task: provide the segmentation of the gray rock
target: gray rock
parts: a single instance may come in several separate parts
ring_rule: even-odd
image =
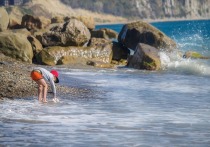
[[[139,22],[135,22],[124,25],[118,37],[118,42],[133,50],[135,50],[136,46],[140,43],[148,44],[149,45],[154,47],[158,49],[161,49],[167,51],[171,51],[175,49],[176,49],[176,44],[172,39],[167,36],[162,32],[156,28],[151,25],[147,23],[142,21],[137,21]]]
[[[144,44],[141,43],[137,45],[134,55],[130,56],[130,58],[128,60],[128,65],[126,66],[137,69],[156,70],[159,70],[161,68],[161,64],[159,55],[158,54],[158,50],[155,48],[151,46]]]
[[[90,33],[87,27],[81,22],[75,19],[70,19],[69,21],[55,26],[50,29],[50,30],[46,32],[42,35],[38,37],[39,41],[41,42],[43,46],[47,47],[48,46],[82,46],[90,40]]]

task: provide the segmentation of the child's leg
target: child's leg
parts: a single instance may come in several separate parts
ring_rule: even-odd
[[[47,102],[47,98],[45,97],[47,97],[47,93],[48,87],[47,83],[45,81],[45,86],[42,88],[44,89],[43,92],[43,102]]]
[[[43,89],[43,86],[41,85],[37,85],[39,86],[38,89],[38,100],[41,101],[42,101],[43,96],[42,95],[43,91],[42,93]]]
[[[40,102],[42,99],[43,102],[47,102],[46,95],[47,97],[47,90],[48,86],[45,80],[43,79],[41,79],[35,82],[39,85],[38,96]]]

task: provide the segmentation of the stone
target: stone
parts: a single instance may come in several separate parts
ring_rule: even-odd
[[[22,17],[21,26],[28,29],[29,30],[43,29],[50,25],[51,24],[51,20],[42,16],[38,17],[35,17],[31,15],[25,14],[27,15],[25,15]]]
[[[189,51],[185,52],[186,53],[182,56],[185,58],[199,59],[210,59],[210,57],[206,57],[197,52],[193,51]]]
[[[27,39],[27,35],[18,33],[8,32],[1,32],[0,35],[0,52],[4,53],[7,56],[9,56],[15,59],[20,60],[26,62],[32,63],[33,53],[33,51],[30,43]]]
[[[40,52],[38,56],[39,56],[38,59],[41,64],[51,65],[62,64],[69,64],[74,63],[79,61],[80,62],[84,64],[86,64],[86,62],[87,60],[98,61],[106,63],[111,63],[113,53],[112,52],[112,46],[109,44],[107,44],[107,45],[99,47],[92,47],[94,46],[88,47],[81,47],[71,46],[67,47],[55,46],[45,48]]]
[[[131,68],[139,69],[152,70],[159,70],[161,67],[161,63],[160,58],[158,52],[159,51],[155,48],[146,44],[140,43],[139,43],[136,48],[134,55],[133,55],[129,57],[127,66]]]
[[[51,46],[82,46],[86,44],[90,39],[90,33],[87,27],[81,22],[75,19],[70,19],[69,21],[62,24],[59,24],[53,27],[48,31],[39,36],[38,38],[42,45],[46,47]]]
[[[119,34],[118,38],[118,42],[129,48],[133,50],[135,50],[137,45],[140,43],[148,44],[149,45],[154,47],[160,50],[169,51],[169,52],[174,50],[178,47],[176,47],[176,43],[162,32],[153,26],[148,23],[142,21],[139,21],[130,23],[124,25]]]
[[[96,30],[91,31],[91,37],[99,38],[110,39],[117,39],[118,35],[119,34],[115,31],[111,29],[103,28],[102,29]]]

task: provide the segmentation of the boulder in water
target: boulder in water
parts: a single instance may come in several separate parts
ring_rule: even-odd
[[[134,55],[133,55],[129,57],[127,66],[133,68],[138,69],[155,70],[159,70],[161,67],[160,56],[159,58],[158,50],[155,48],[146,44],[140,43],[139,43],[136,48]]]
[[[161,49],[167,51],[171,51],[176,48],[176,44],[172,39],[167,36],[162,32],[156,28],[149,24],[145,22],[141,21],[136,21],[138,22],[135,22],[124,25],[122,29],[119,34],[118,38],[118,42],[133,50],[135,50],[136,46],[140,43],[148,44],[149,45],[154,47],[158,49]]]

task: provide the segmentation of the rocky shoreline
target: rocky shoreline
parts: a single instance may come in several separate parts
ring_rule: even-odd
[[[0,80],[2,84],[0,84],[0,90],[1,88],[0,94],[0,98],[13,98],[17,97],[21,98],[23,97],[32,96],[35,92],[35,87],[36,85],[32,83],[32,82],[29,75],[30,71],[30,69],[32,66],[26,63],[23,64],[18,61],[15,61],[15,60],[5,56],[2,54],[0,54]]]
[[[0,99],[4,99],[7,98],[11,99],[20,98],[25,98],[37,96],[37,84],[33,81],[31,80],[30,73],[33,68],[33,67],[38,66],[34,64],[25,63],[27,62],[18,61],[4,55],[5,54],[0,53],[0,82],[3,84],[0,84]],[[90,93],[92,92],[88,89],[83,89],[75,87],[68,87],[61,84],[63,83],[58,83],[60,84],[56,84],[56,86],[57,92],[63,95],[68,95],[76,97],[82,93]],[[41,65],[38,65],[40,68],[40,66],[44,67],[49,68],[49,67]],[[50,89],[47,91],[50,92]]]
[[[30,79],[30,72],[35,65],[48,67],[61,66],[74,66],[79,64],[88,68],[112,68],[119,65],[142,70],[161,70],[161,62],[159,54],[159,50],[169,53],[173,53],[182,56],[179,52],[175,41],[150,24],[140,20],[135,22],[125,24],[119,33],[107,28],[95,30],[95,21],[85,17],[74,18],[64,17],[56,17],[52,18],[36,17],[27,14],[23,16],[21,24],[12,24],[7,12],[4,8],[0,8],[0,13],[5,14],[0,17],[0,82],[4,84],[0,85],[1,90],[0,94],[0,98],[16,98],[29,97],[33,95],[37,92],[36,84]],[[57,88],[62,94],[72,94],[76,95],[82,92],[89,92],[85,90],[58,85]],[[184,58],[195,58],[206,59],[208,58],[194,52],[184,53]],[[131,55],[131,49],[135,53]]]

